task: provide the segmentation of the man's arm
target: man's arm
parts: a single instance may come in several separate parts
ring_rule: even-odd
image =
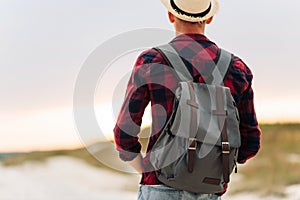
[[[255,156],[259,150],[260,148],[260,144],[261,130],[259,129],[255,111],[254,107],[253,96],[253,91],[251,87],[251,85],[250,84],[248,88],[245,92],[240,100],[238,107],[240,118],[240,124],[241,142],[241,146],[239,150],[238,159],[238,163],[242,164],[243,163],[244,163],[249,159]]]
[[[142,158],[140,155],[141,145],[138,140],[138,133],[140,132],[140,128],[144,111],[149,102],[149,96],[148,87],[145,80],[145,73],[142,68],[145,67],[139,63],[143,63],[141,55],[137,61],[127,86],[124,103],[120,111],[116,125],[114,129],[115,142],[120,158],[124,161],[132,161],[133,166],[137,168],[140,172],[142,168],[139,164]]]

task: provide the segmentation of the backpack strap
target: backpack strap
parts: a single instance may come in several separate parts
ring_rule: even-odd
[[[171,44],[168,44],[158,47],[155,48],[163,57],[167,62],[169,65],[173,67],[177,75],[179,80],[184,81],[192,81],[193,79],[193,78],[190,73],[186,67],[186,66],[175,49],[173,48]]]
[[[211,84],[216,85],[224,85],[224,82],[227,76],[229,69],[231,65],[232,59],[232,54],[223,49],[219,49],[219,57],[218,61],[214,70],[208,79],[208,80],[212,80],[211,83]]]
[[[163,57],[166,60],[169,65],[173,67],[180,81],[192,81],[193,79],[192,75],[191,75],[186,66],[180,57],[178,53],[171,44],[168,44],[155,48]],[[219,57],[218,61],[214,70],[204,81],[208,84],[219,85],[223,85],[227,75],[232,61],[232,54],[223,49],[219,49]]]

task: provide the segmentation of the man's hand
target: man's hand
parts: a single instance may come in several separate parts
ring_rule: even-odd
[[[144,170],[143,164],[142,160],[143,162],[143,158],[141,154],[139,154],[136,158],[131,161],[128,162],[137,172],[141,174]]]

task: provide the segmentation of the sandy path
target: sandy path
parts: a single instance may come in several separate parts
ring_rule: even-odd
[[[136,178],[128,177],[130,176],[116,174],[90,166],[82,161],[73,158],[65,157],[56,157],[50,159],[43,164],[27,163],[21,166],[7,167],[0,167],[0,199],[3,200],[88,200],[113,200],[120,199],[129,200],[136,199],[136,192],[126,190],[128,183]]]

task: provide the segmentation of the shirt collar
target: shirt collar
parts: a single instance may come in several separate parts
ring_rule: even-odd
[[[179,34],[181,35],[177,35],[172,41],[172,42],[183,41],[191,41],[191,40],[200,42],[201,41],[205,41],[209,42],[210,40],[205,36],[201,34]]]

